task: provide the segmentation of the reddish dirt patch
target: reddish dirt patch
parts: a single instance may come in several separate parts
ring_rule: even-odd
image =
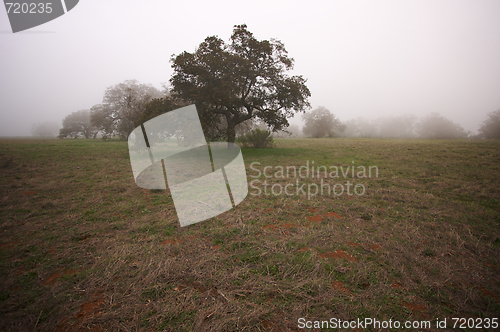
[[[351,246],[355,246],[359,247],[359,244],[348,241],[346,243]]]
[[[70,269],[68,269],[64,271],[60,271],[53,274],[46,278],[41,284],[44,285],[55,284],[59,278],[69,275],[74,274],[82,270],[82,268],[76,270]]]
[[[271,224],[263,226],[263,230],[269,229],[274,230],[278,229],[279,227],[274,224]]]
[[[332,288],[336,289],[337,290],[341,291],[348,294],[352,294],[350,290],[343,286],[344,284],[340,281],[336,281],[332,284]]]
[[[23,192],[23,195],[32,195],[38,193],[35,191],[27,191]]]
[[[270,213],[274,211],[274,209],[270,208],[266,209],[264,209],[264,213]]]
[[[344,258],[350,261],[357,261],[357,259],[353,256],[344,252],[343,250],[338,250],[334,252],[324,253],[319,253],[318,255],[323,258],[334,258],[332,259]]]
[[[426,308],[422,305],[417,304],[413,303],[408,303],[403,301],[401,302],[403,306],[411,310],[413,311],[411,312],[421,312],[425,310]]]
[[[318,215],[316,216],[310,216],[306,217],[309,221],[316,222],[320,222],[322,221],[322,217]]]
[[[219,245],[214,245],[212,248],[216,250],[220,249],[221,246]]]
[[[307,209],[311,212],[316,212],[319,210],[317,208],[307,207]]]
[[[55,329],[55,332],[64,332],[68,331],[68,319],[66,318],[64,318],[58,322],[58,324]]]
[[[298,250],[301,252],[307,251],[310,249],[307,247],[303,247]]]
[[[80,305],[80,312],[75,315],[75,318],[81,321],[85,320],[98,314],[99,309],[101,308],[104,303],[104,296],[102,292],[98,291],[93,294],[93,299],[84,303]]]
[[[381,246],[376,244],[375,244],[371,246],[371,249],[374,250],[381,248]]]
[[[5,244],[0,244],[0,249],[9,249],[19,244],[19,242],[15,242],[14,240],[14,242],[4,243]]]
[[[394,283],[390,285],[394,288],[400,289],[403,288],[402,285],[397,282]]]
[[[334,212],[329,211],[331,212],[327,212],[323,215],[326,217],[328,217],[332,216],[336,218],[343,218],[343,217]]]

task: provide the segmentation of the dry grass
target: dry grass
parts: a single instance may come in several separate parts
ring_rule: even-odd
[[[381,320],[431,320],[455,317],[497,317],[500,310],[500,185],[500,141],[461,141],[329,139],[278,140],[275,149],[243,149],[249,180],[256,174],[249,165],[256,160],[263,166],[305,165],[307,159],[318,165],[374,165],[379,167],[379,177],[349,179],[367,186],[363,196],[316,196],[309,200],[303,196],[249,196],[237,207],[217,217],[180,229],[170,192],[144,190],[136,186],[132,178],[126,142],[89,140],[0,140],[1,233],[0,248],[0,331],[296,331],[300,316],[310,320],[327,320],[334,317],[344,320],[371,317]],[[295,179],[267,179],[272,184],[295,183]],[[317,183],[319,179],[306,179],[306,183]]]

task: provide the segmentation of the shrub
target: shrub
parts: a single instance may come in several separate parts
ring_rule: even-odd
[[[243,147],[252,147],[256,148],[273,147],[274,145],[274,141],[270,131],[257,129],[255,129],[250,132],[240,137],[237,141],[243,145]]]

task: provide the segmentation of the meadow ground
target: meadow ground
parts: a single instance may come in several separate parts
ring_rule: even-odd
[[[500,142],[475,140],[292,139],[277,140],[277,147],[270,149],[242,149],[248,177],[258,189],[250,187],[248,197],[235,208],[209,220],[180,228],[170,192],[140,189],[133,181],[126,141],[76,140],[41,140],[1,139],[0,144],[0,331],[297,331],[307,322],[341,319],[345,321],[369,318],[385,321],[432,322],[431,330],[436,330],[436,320],[447,320],[447,328],[453,328],[453,318],[475,318],[458,322],[455,328],[482,325],[483,330],[493,330],[493,318],[500,319]],[[348,182],[365,186],[364,195],[326,194],[307,197],[307,192],[289,190],[293,195],[266,195],[264,190],[277,192],[288,183],[313,188],[322,179],[331,184],[344,185]],[[278,167],[312,165],[316,166],[356,167],[355,175],[339,172],[339,177],[281,177]],[[377,166],[379,176],[359,173],[362,167]],[[380,330],[377,326],[367,326],[358,330]],[[270,178],[258,174],[266,167]]]

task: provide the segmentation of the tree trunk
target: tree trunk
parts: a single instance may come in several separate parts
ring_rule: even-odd
[[[235,130],[235,125],[228,121],[229,122],[228,125],[227,133],[228,137],[228,149],[230,150],[234,149],[235,135],[236,135]]]

